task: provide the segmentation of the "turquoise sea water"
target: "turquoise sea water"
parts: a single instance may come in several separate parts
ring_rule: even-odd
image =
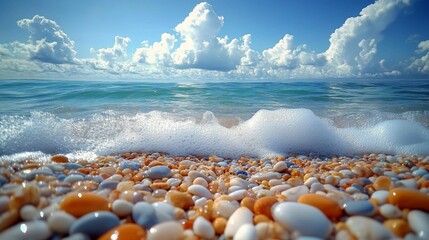
[[[395,154],[429,154],[429,81],[385,81],[377,80],[290,82],[234,83],[148,83],[134,82],[35,80],[2,80],[0,84],[0,156],[7,157],[32,154],[40,155],[60,153],[72,155],[86,154],[92,156],[129,151],[162,151],[174,154],[212,154],[228,156],[251,155],[262,156],[292,152],[330,154],[359,154],[372,152]]]

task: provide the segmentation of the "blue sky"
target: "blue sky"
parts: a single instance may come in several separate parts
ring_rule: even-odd
[[[0,2],[0,78],[89,79],[135,79],[139,80],[204,79],[245,80],[315,78],[429,78],[429,72],[429,2],[424,0],[381,0],[377,1],[357,0],[288,0],[250,1],[246,0],[186,1],[179,2],[171,0],[143,1],[132,0],[128,1],[101,0],[89,1],[56,1],[5,0]]]

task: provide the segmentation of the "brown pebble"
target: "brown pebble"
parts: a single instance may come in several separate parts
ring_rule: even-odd
[[[15,224],[19,219],[19,214],[18,210],[14,209],[11,210],[1,214],[0,217],[0,232],[1,232],[6,229]]]
[[[273,220],[271,219],[267,216],[263,214],[257,214],[259,215],[255,215],[254,218],[254,223],[255,225],[262,222],[269,222]]]
[[[55,155],[51,157],[51,161],[59,163],[65,163],[69,162],[68,158],[66,156],[62,155]]]
[[[278,202],[277,198],[270,196],[267,196],[260,198],[254,202],[254,210],[255,214],[262,214],[266,216],[271,219],[273,219],[272,216],[271,209],[274,204]]]
[[[253,212],[254,212],[255,199],[250,197],[246,197],[242,199],[240,205],[242,207],[246,207]]]
[[[157,189],[163,189],[168,190],[170,187],[168,183],[162,182],[156,182],[152,184],[151,183],[150,188],[154,190]]]
[[[391,179],[389,177],[385,176],[379,176],[374,182],[373,186],[377,191],[380,190],[389,190],[392,184]]]
[[[397,236],[403,238],[410,230],[410,228],[408,224],[405,220],[401,219],[389,219],[383,223],[386,228],[388,229]]]
[[[166,197],[167,202],[168,202],[174,206],[179,208],[187,210],[188,209],[194,205],[194,203],[192,199],[192,197],[189,193],[176,191],[174,190],[172,190],[167,193],[165,199]]]
[[[60,208],[66,212],[76,217],[80,217],[88,213],[96,211],[108,211],[110,210],[109,206],[109,202],[107,198],[101,196],[94,193],[88,192],[84,192],[80,193],[76,192],[73,192],[66,195],[66,196],[60,204]]]
[[[411,209],[418,209],[426,211],[429,211],[429,195],[426,194],[417,190],[401,188],[395,188],[390,190],[389,195],[389,202],[397,206],[402,209],[406,208]]]

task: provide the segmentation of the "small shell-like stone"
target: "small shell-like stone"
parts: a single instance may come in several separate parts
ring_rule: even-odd
[[[164,222],[156,225],[151,228],[147,234],[147,240],[162,240],[167,239],[174,240],[178,240],[182,239],[182,234],[183,236],[184,232],[182,225],[177,222],[173,221],[167,221],[169,222]]]
[[[76,218],[69,214],[65,212],[61,211],[56,211],[48,218],[47,222],[50,228],[53,232],[58,232],[56,233],[64,234],[68,233],[71,226],[76,220]]]
[[[194,221],[193,228],[194,233],[198,236],[204,239],[210,239],[214,237],[215,235],[215,231],[211,223],[205,219],[206,218],[200,216]]]
[[[208,199],[212,199],[213,197],[213,196],[208,189],[200,185],[193,185],[188,188],[188,192],[192,194],[200,197],[204,197]]]
[[[253,214],[248,208],[244,207],[240,207],[231,215],[227,223],[227,225],[225,229],[225,236],[228,238],[232,238],[241,226],[248,223],[253,225]]]
[[[286,229],[297,232],[301,235],[304,236],[322,238],[324,239],[328,237],[332,230],[332,225],[328,218],[322,213],[319,209],[309,205],[292,202],[282,202],[275,205],[273,211],[273,216],[276,221]]]
[[[245,224],[241,226],[235,234],[233,239],[236,240],[258,240],[258,234],[256,229],[254,225],[252,224]]]
[[[378,222],[370,218],[361,216],[354,216],[347,219],[346,224],[348,228],[354,236],[360,239],[372,240],[385,239],[392,239],[393,235],[385,226]]]

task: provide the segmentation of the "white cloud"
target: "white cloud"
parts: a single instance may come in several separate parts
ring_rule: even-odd
[[[97,58],[93,63],[96,68],[104,69],[116,67],[114,66],[116,65],[122,61],[126,60],[127,54],[126,49],[131,39],[127,37],[115,36],[115,42],[112,48],[102,48],[98,50],[91,49],[91,52],[97,53]]]
[[[161,41],[157,42],[150,46],[146,41],[142,42],[143,47],[137,49],[132,59],[136,62],[152,64],[164,66],[170,66],[172,62],[171,53],[174,47],[176,40],[175,36],[164,32],[161,36]]]
[[[348,18],[343,25],[332,33],[329,40],[331,45],[325,53],[329,64],[339,70],[344,74],[353,74],[357,72],[364,72],[371,63],[377,51],[377,44],[382,38],[381,33],[396,17],[402,9],[410,3],[410,0],[380,0],[362,9],[359,16]]]
[[[74,63],[76,52],[74,49],[74,42],[64,33],[56,22],[39,15],[35,15],[32,19],[23,19],[18,21],[17,23],[19,27],[26,29],[30,32],[30,35],[27,48],[31,59],[42,62],[58,64],[69,63]]]
[[[268,64],[268,66],[276,68],[295,69],[304,65],[309,65],[322,66],[326,61],[325,57],[321,54],[317,54],[313,52],[309,52],[306,50],[307,46],[306,45],[302,45],[295,48],[293,46],[293,35],[286,34],[274,47],[263,51],[262,53],[264,62]]]
[[[429,73],[429,40],[425,40],[427,41],[421,41],[418,45],[418,49],[415,51],[418,53],[423,53],[424,55],[414,60],[409,67],[409,69],[413,69],[419,71],[417,72],[426,74]]]

